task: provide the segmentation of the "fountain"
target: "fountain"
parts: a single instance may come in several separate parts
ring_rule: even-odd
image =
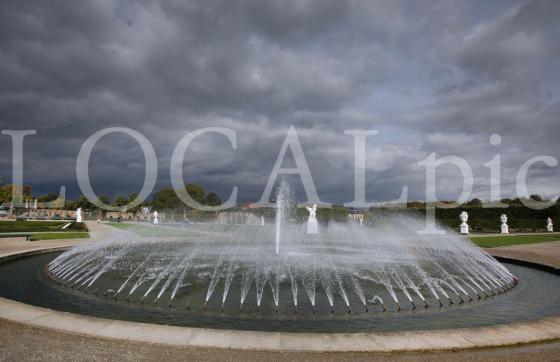
[[[256,310],[262,314],[265,303],[275,312],[290,310],[294,313],[324,311],[331,314],[342,308],[353,315],[357,306],[366,313],[376,306],[381,313],[393,305],[392,310],[415,309],[417,304],[436,307],[467,302],[502,293],[515,286],[517,279],[502,265],[479,248],[454,234],[442,236],[416,236],[416,230],[421,229],[423,220],[404,217],[395,218],[374,229],[364,227],[355,223],[331,223],[319,233],[315,216],[316,206],[308,207],[309,219],[306,224],[290,223],[291,192],[288,183],[281,183],[276,200],[276,224],[256,226],[248,225],[194,224],[188,230],[180,229],[184,235],[174,238],[142,237],[129,231],[118,233],[106,241],[79,245],[63,253],[48,264],[47,271],[50,278],[60,284],[79,291],[102,290],[116,300],[123,298],[130,303],[157,304],[164,300],[168,306],[183,305],[188,311],[198,304],[206,314],[214,307],[224,313],[233,313],[236,303],[242,313],[250,298],[254,301]],[[160,230],[149,226],[130,226],[138,227]],[[154,211],[154,224],[158,218]]]
[[[289,183],[284,180],[281,181],[276,197],[276,212],[275,235],[276,255],[279,255],[280,246],[280,242],[282,235],[282,230],[284,226],[285,221],[287,217],[290,206],[291,190]],[[262,218],[262,223],[264,226],[264,218]]]

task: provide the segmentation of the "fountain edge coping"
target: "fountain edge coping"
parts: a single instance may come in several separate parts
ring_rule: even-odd
[[[560,339],[560,316],[552,316],[540,320],[471,328],[390,332],[346,333],[306,333],[227,330],[173,326],[106,319],[53,310],[23,303],[0,297],[0,319],[37,328],[97,338],[175,346],[264,351],[341,352],[412,352],[496,347],[550,341]],[[65,249],[69,246],[43,248],[1,255],[0,263],[22,257]]]

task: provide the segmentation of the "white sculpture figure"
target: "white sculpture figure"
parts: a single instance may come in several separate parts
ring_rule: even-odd
[[[504,234],[509,234],[509,228],[507,224],[507,220],[508,220],[506,215],[504,214],[503,213],[500,217],[501,225],[501,233]]]
[[[37,210],[37,198],[36,200],[35,198],[34,203],[33,209],[36,210]]]
[[[548,232],[553,232],[553,225],[552,221],[550,217],[548,217],[547,220],[547,225],[546,227]]]
[[[363,227],[363,220],[364,218],[363,214],[359,214],[358,217],[359,222],[361,227]]]
[[[265,225],[265,223],[264,216],[261,216],[261,225]]]
[[[461,222],[460,227],[460,233],[463,234],[469,234],[469,227],[467,223],[468,219],[468,213],[464,211],[463,210],[460,214],[460,218]]]
[[[13,203],[13,200],[11,200],[9,209],[8,214],[8,218],[12,218],[15,211]]]
[[[82,209],[79,207],[76,211],[76,222],[83,222],[82,213]]]
[[[307,234],[317,234],[318,232],[318,225],[316,217],[316,213],[317,205],[315,204],[314,203],[313,207],[306,207],[309,212],[309,217],[307,223]]]
[[[153,224],[158,224],[159,222],[158,217],[158,213],[159,212],[155,211],[153,213]]]

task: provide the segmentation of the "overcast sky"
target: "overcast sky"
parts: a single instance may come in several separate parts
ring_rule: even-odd
[[[343,131],[377,129],[380,135],[370,137],[367,146],[367,197],[371,202],[397,199],[404,185],[408,186],[411,200],[425,198],[425,170],[417,164],[434,151],[438,157],[455,154],[469,161],[475,176],[475,197],[489,198],[489,170],[482,165],[500,152],[502,159],[502,196],[513,196],[515,175],[525,161],[540,154],[560,158],[560,1],[261,1],[55,1],[3,0],[0,4],[0,129],[37,130],[37,134],[24,139],[25,183],[32,185],[35,193],[56,192],[64,184],[73,198],[80,193],[76,183],[75,162],[82,143],[93,133],[106,127],[128,127],[143,133],[154,145],[159,161],[158,187],[170,186],[169,165],[174,146],[186,134],[198,128],[212,126],[227,127],[237,131],[238,148],[234,152],[224,136],[201,136],[187,152],[184,164],[185,181],[199,183],[226,199],[234,185],[239,186],[239,201],[259,200],[289,127],[295,125],[321,200],[328,202],[344,203],[353,200],[353,139]],[[90,169],[94,190],[112,195],[139,191],[144,177],[144,157],[138,145],[127,135],[104,136],[94,149]],[[549,168],[540,163],[530,171],[529,192],[550,196],[558,192],[560,166]],[[458,197],[462,183],[457,169],[447,165],[438,172],[438,197],[450,199]],[[0,135],[0,174],[7,183],[11,177],[11,138]],[[502,143],[494,147],[488,140],[494,132],[502,136]]]

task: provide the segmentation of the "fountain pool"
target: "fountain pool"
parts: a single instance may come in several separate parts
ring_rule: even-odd
[[[30,257],[0,265],[0,295],[30,303],[77,313],[155,323],[214,328],[286,331],[344,331],[405,330],[475,326],[539,318],[560,312],[557,301],[560,297],[560,281],[555,275],[523,267],[502,264],[464,237],[452,232],[438,236],[417,235],[416,230],[422,229],[424,220],[401,216],[386,221],[374,229],[354,223],[331,223],[310,234],[306,223],[297,224],[289,221],[290,194],[288,186],[282,185],[278,193],[276,224],[253,225],[190,224],[188,228],[159,225],[128,225],[126,230],[116,229],[110,237],[74,247],[66,251]]]
[[[461,304],[454,295],[455,304],[449,305],[447,300],[440,309],[434,297],[428,299],[429,308],[417,307],[414,311],[401,290],[395,291],[402,308],[399,313],[393,299],[383,294],[379,288],[369,289],[369,284],[363,286],[370,310],[366,313],[356,293],[348,293],[352,314],[348,314],[343,298],[336,293],[334,297],[335,314],[331,314],[328,297],[320,285],[316,291],[316,311],[314,315],[306,291],[298,290],[298,314],[293,314],[293,300],[290,281],[284,280],[280,282],[279,311],[275,312],[275,301],[269,285],[264,289],[259,313],[256,309],[256,291],[253,285],[248,295],[243,313],[239,312],[241,280],[233,279],[223,313],[220,308],[224,289],[224,278],[218,283],[205,311],[203,307],[209,285],[204,281],[192,283],[179,291],[172,306],[168,306],[168,293],[164,293],[157,304],[152,303],[159,292],[148,295],[143,304],[138,301],[147,289],[141,287],[133,294],[130,303],[125,300],[127,293],[120,294],[115,301],[111,294],[103,296],[105,288],[110,289],[123,279],[101,278],[98,293],[94,294],[95,289],[84,290],[58,284],[45,274],[45,266],[60,256],[61,252],[56,252],[26,257],[0,264],[0,296],[30,304],[77,314],[113,319],[168,325],[236,330],[305,332],[373,332],[427,330],[488,326],[541,319],[560,314],[560,278],[554,274],[530,268],[509,264],[503,265],[520,278],[516,287],[505,293],[479,299],[474,295],[474,301]],[[386,306],[386,312],[377,304],[371,303],[370,293],[376,293],[382,297]]]

